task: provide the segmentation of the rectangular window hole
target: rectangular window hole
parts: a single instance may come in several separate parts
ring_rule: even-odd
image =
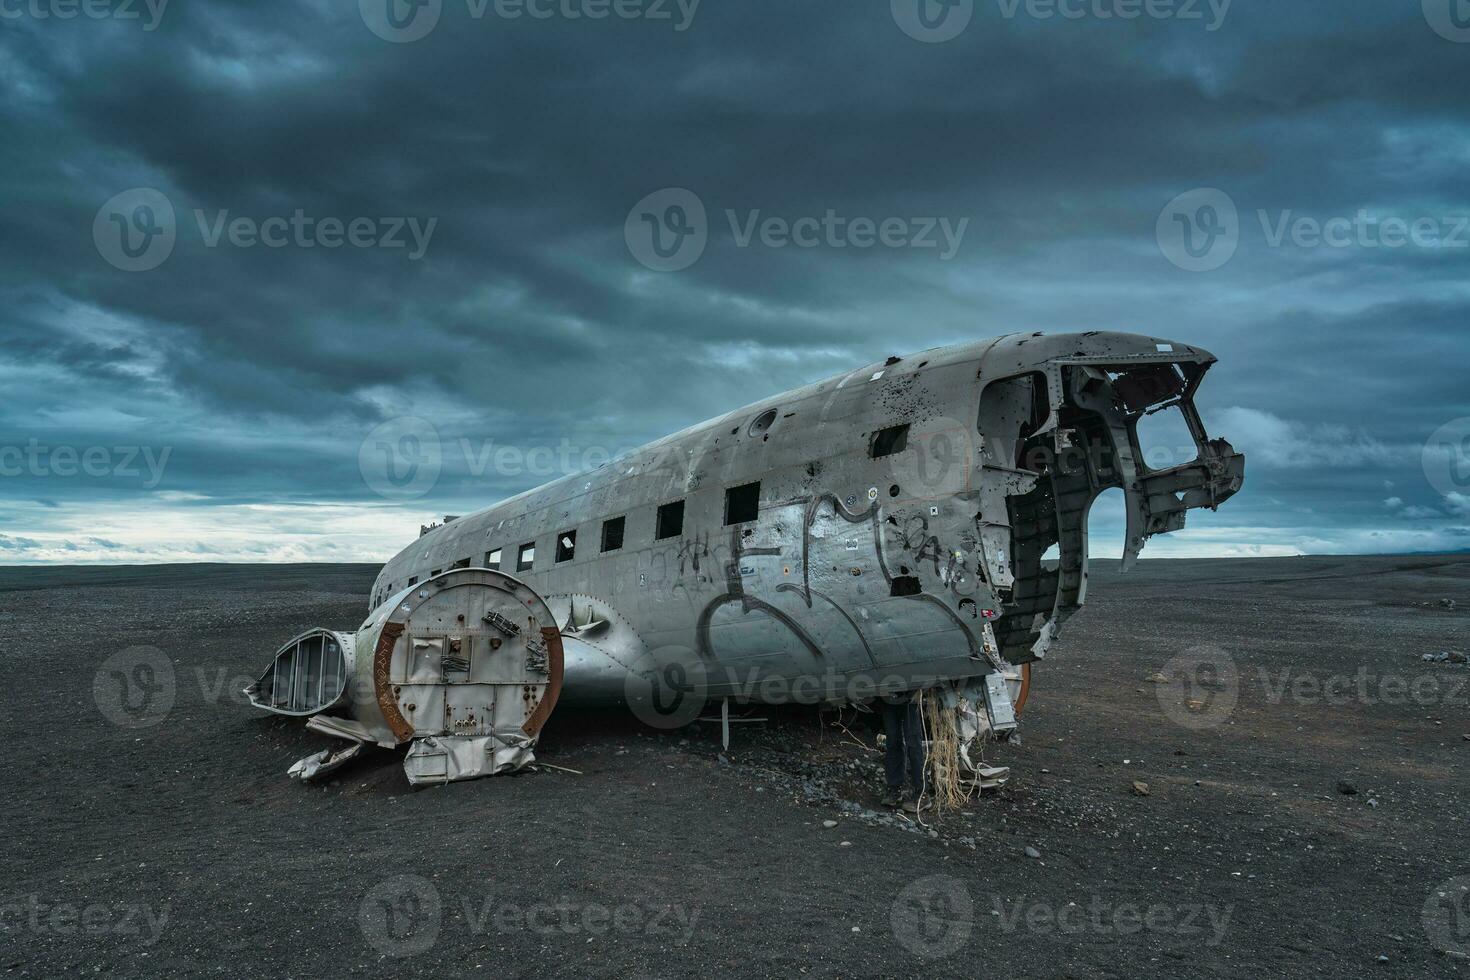
[[[575,554],[576,530],[562,532],[557,537],[555,559],[557,563],[561,563],[572,560]]]
[[[725,504],[725,526],[754,521],[758,519],[759,500],[761,483],[757,482],[727,489]]]
[[[657,511],[656,530],[656,541],[679,536],[683,533],[684,503],[683,499],[660,506]]]
[[[625,517],[619,517],[605,521],[602,530],[602,536],[601,551],[605,553],[623,548],[625,528]]]
[[[870,444],[870,458],[877,459],[897,454],[903,452],[907,447],[910,424],[904,424],[883,429],[873,434]]]

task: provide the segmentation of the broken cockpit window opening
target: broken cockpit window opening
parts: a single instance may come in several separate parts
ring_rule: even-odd
[[[486,553],[485,560],[485,568],[492,570],[499,570],[502,558],[502,549],[497,548]]]
[[[1028,463],[1025,450],[1028,440],[1047,423],[1051,412],[1046,379],[1041,373],[1032,372],[991,382],[983,390],[978,421],[979,430],[983,434],[986,462],[991,465],[1034,470],[1039,468],[1033,459]]]
[[[1118,399],[1128,412],[1138,412],[1177,398],[1189,388],[1190,382],[1181,371],[1180,366],[1172,363],[1109,370],[1109,377]]]
[[[625,517],[621,516],[604,522],[602,529],[601,551],[604,553],[619,550],[623,547],[625,528]]]
[[[1199,449],[1180,403],[1176,401],[1144,413],[1135,421],[1135,438],[1140,459],[1149,470],[1157,472],[1195,462],[1199,456]]]
[[[684,508],[685,501],[679,500],[660,506],[657,511],[656,526],[656,540],[660,540],[680,536],[683,530]]]
[[[519,550],[517,564],[517,572],[530,571],[534,564],[536,548],[534,542],[530,542],[522,545]]]
[[[877,459],[898,454],[902,452],[907,448],[910,425],[906,423],[901,425],[882,429],[872,435],[870,442],[870,458]]]
[[[555,557],[556,563],[561,563],[573,560],[575,554],[576,530],[561,532],[557,537]]]
[[[760,481],[727,489],[725,504],[725,526],[729,526],[758,520],[760,490],[761,486]]]

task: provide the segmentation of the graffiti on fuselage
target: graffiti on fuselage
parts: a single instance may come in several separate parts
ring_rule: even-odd
[[[906,593],[894,589],[895,578],[884,556],[882,508],[875,499],[862,511],[850,510],[838,496],[828,493],[789,502],[804,509],[799,583],[783,582],[774,587],[773,593],[794,595],[805,610],[812,610],[818,600],[830,608],[847,624],[872,666],[880,666],[867,635],[853,613],[838,598],[813,586],[813,562],[817,543],[826,539],[813,533],[818,521],[829,513],[849,525],[867,525],[871,538],[872,554],[884,588],[889,595],[934,605],[965,635],[972,653],[977,645],[965,623],[940,596],[920,591]],[[752,547],[746,543],[745,532],[733,527],[723,565],[724,589],[705,604],[697,621],[697,648],[705,658],[718,659],[710,631],[715,617],[726,606],[739,605],[741,616],[760,611],[783,625],[815,658],[826,653],[795,615],[747,589],[748,558],[782,555],[780,547]],[[943,548],[938,538],[929,533],[928,520],[917,516],[906,522],[896,539],[901,553],[916,564],[930,562],[937,578],[946,579],[953,590],[961,578],[971,580],[973,576],[956,574],[961,563],[956,553]],[[947,559],[949,575],[944,574],[943,564]]]

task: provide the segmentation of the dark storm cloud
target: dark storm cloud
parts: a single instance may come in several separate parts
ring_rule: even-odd
[[[947,44],[921,44],[898,30],[887,3],[700,2],[686,31],[652,20],[504,19],[452,0],[427,38],[398,45],[374,36],[351,1],[280,5],[174,0],[154,31],[134,22],[21,18],[0,20],[0,148],[6,233],[0,240],[2,442],[170,448],[165,501],[118,481],[25,476],[0,483],[12,500],[118,500],[192,516],[219,505],[376,499],[359,473],[358,446],[377,423],[403,414],[431,418],[445,444],[445,473],[423,509],[472,507],[540,480],[467,465],[460,444],[624,448],[769,394],[890,354],[1017,330],[1134,329],[1204,344],[1223,358],[1201,400],[1259,440],[1248,490],[1207,526],[1309,528],[1330,547],[1392,523],[1446,535],[1464,522],[1419,473],[1418,446],[1440,423],[1465,415],[1467,249],[1274,245],[1271,229],[1368,213],[1441,220],[1470,213],[1464,176],[1470,159],[1470,47],[1436,35],[1417,3],[1233,2],[1216,30],[1185,20],[1037,19],[998,0],[977,0],[972,25]],[[968,222],[952,261],[929,249],[742,247],[730,219],[823,217],[829,210],[846,218],[932,217]],[[709,211],[709,243],[698,263],[678,273],[652,274],[631,257],[622,229],[633,203],[666,186],[692,189]],[[1169,264],[1155,240],[1155,221],[1170,198],[1196,187],[1221,188],[1240,210],[1240,248],[1222,269],[1192,274]],[[209,245],[221,222],[293,217],[434,223],[421,259],[408,248]],[[175,209],[177,243],[161,267],[129,274],[102,260],[91,233],[102,202],[133,187],[156,187]]]

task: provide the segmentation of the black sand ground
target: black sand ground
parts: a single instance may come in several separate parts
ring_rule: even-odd
[[[282,641],[309,625],[357,626],[375,569],[357,566],[0,569],[0,633],[6,668],[0,970],[6,976],[116,975],[433,976],[951,975],[1009,977],[1420,977],[1470,975],[1470,962],[1436,953],[1435,946],[1470,951],[1470,907],[1437,904],[1435,890],[1470,871],[1467,827],[1470,667],[1425,664],[1422,653],[1469,648],[1470,558],[1410,557],[1146,563],[1127,578],[1098,568],[1088,605],[1035,678],[1021,745],[992,748],[991,760],[1015,769],[1010,788],[944,820],[935,837],[883,826],[800,792],[818,781],[864,809],[875,805],[874,754],[813,714],[793,710],[739,730],[727,764],[709,727],[652,735],[621,716],[553,716],[538,756],[582,775],[547,771],[413,792],[389,753],[355,765],[329,786],[309,789],[285,779],[288,764],[329,741],[248,709],[235,692]],[[1228,652],[1238,677],[1187,690],[1148,681],[1175,657],[1204,642]],[[134,644],[160,648],[170,663],[151,678],[131,672]],[[116,663],[155,695],[121,713]]]

